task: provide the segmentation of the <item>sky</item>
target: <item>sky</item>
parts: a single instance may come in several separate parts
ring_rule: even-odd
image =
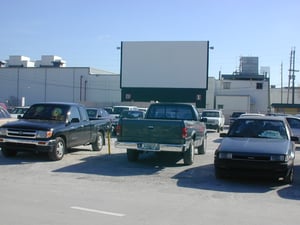
[[[91,67],[116,73],[120,73],[120,53],[118,49],[122,41],[207,41],[215,48],[209,51],[209,76],[218,78],[219,71],[223,74],[231,74],[238,69],[240,56],[250,56],[259,57],[259,66],[269,66],[271,83],[277,87],[288,85],[288,72],[290,65],[290,57],[291,49],[295,47],[295,70],[300,69],[300,29],[299,25],[300,17],[300,0],[294,0],[155,0],[53,0],[49,1],[31,0],[1,0],[0,60],[6,60],[12,55],[21,55],[29,57],[32,61],[40,60],[42,55],[54,55],[62,57],[68,67]],[[300,73],[296,72],[295,85],[300,87]]]

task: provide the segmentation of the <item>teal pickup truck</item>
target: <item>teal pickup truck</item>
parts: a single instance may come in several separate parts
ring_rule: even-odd
[[[201,119],[196,108],[192,104],[178,103],[154,103],[149,106],[144,119],[120,119],[120,120],[116,129],[117,139],[115,143],[116,147],[127,149],[127,157],[129,161],[136,161],[141,153],[150,151],[153,152],[165,151],[182,153],[184,164],[189,165],[193,164],[195,151],[199,154],[205,154],[207,137],[206,125]]]

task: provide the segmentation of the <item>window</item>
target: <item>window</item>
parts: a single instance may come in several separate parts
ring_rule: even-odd
[[[263,83],[256,83],[256,89],[263,89]]]
[[[75,118],[79,119],[80,121],[80,115],[77,107],[72,106],[71,108],[70,115],[70,119],[69,117],[70,121]]]
[[[230,89],[231,82],[223,82],[223,89]]]
[[[86,109],[84,109],[84,108],[80,106],[79,109],[81,117],[83,121],[88,121],[89,119],[88,115],[86,111]]]

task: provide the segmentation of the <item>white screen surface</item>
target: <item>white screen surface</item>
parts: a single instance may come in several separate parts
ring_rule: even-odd
[[[208,41],[176,41],[172,42],[164,41],[156,41],[152,42],[122,42],[122,47],[121,51],[122,56],[121,75],[121,87],[150,88],[197,88],[206,89],[207,85],[208,69]]]

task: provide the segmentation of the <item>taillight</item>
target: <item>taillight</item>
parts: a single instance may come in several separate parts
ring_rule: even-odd
[[[118,137],[121,133],[121,126],[122,125],[118,124],[115,129],[116,129],[116,134]]]
[[[183,128],[182,129],[182,138],[186,138],[187,136],[187,128],[185,127]]]

